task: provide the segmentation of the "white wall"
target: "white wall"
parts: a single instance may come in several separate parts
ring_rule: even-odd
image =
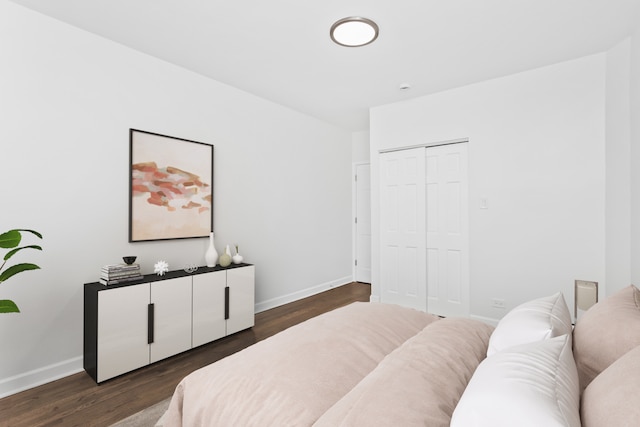
[[[354,132],[352,135],[352,163],[369,163],[370,159],[370,142],[369,144],[370,135],[369,131],[362,131],[358,132]]]
[[[378,181],[378,150],[464,138],[469,138],[470,240],[470,309],[473,316],[497,320],[509,309],[528,299],[563,291],[569,304],[573,302],[574,279],[603,281],[605,276],[604,258],[605,124],[604,110],[606,54],[599,54],[567,62],[391,105],[373,108],[370,120],[373,206],[379,206]],[[378,250],[373,255],[373,299],[379,294]],[[379,248],[379,214],[373,208],[373,248]],[[506,300],[506,309],[491,308],[492,297]],[[488,199],[488,210],[479,210],[480,198]]]
[[[247,262],[256,264],[256,300],[259,311],[351,281],[351,133],[108,41],[5,1],[0,0],[0,132],[1,160],[0,173],[2,201],[0,230],[31,227],[44,233],[43,253],[23,251],[14,260],[39,264],[43,270],[19,274],[0,286],[0,297],[16,301],[23,313],[0,316],[0,334],[4,346],[0,354],[0,396],[82,369],[82,284],[97,280],[101,266],[120,261],[122,255],[138,255],[144,273],[152,273],[154,262],[164,259],[176,270],[191,262],[203,265],[207,239],[128,244],[128,130],[135,128],[213,144],[215,148],[215,228],[218,252],[227,244],[238,243]]]
[[[640,176],[640,21],[637,28],[630,41],[630,96],[631,136],[631,282],[640,287]]]
[[[606,205],[605,209],[606,225],[605,231],[606,241],[605,251],[606,255],[606,272],[605,283],[600,285],[600,296],[609,295],[629,285],[631,272],[631,163],[630,158],[631,152],[630,125],[631,121],[630,106],[630,39],[627,39],[607,51],[606,86],[606,152],[605,156],[606,176]]]

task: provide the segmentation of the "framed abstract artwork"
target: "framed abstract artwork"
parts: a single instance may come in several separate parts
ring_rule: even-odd
[[[213,228],[213,145],[134,129],[130,129],[129,242],[208,237]]]

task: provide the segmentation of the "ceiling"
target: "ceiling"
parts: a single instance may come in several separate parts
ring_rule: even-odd
[[[11,0],[17,3],[127,46],[351,131],[368,130],[370,108],[604,51],[626,37],[640,21],[640,0],[325,0],[321,1],[291,0]],[[361,16],[373,19],[380,27],[380,37],[372,44],[357,49],[335,45],[328,35],[333,22],[347,16]],[[406,83],[412,85],[410,90],[400,90],[399,86]]]

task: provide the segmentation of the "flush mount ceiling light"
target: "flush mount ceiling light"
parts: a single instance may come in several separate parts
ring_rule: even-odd
[[[331,39],[336,43],[342,46],[351,47],[360,47],[372,43],[378,37],[379,29],[377,24],[370,19],[359,17],[347,17],[337,21],[331,26],[330,33]]]

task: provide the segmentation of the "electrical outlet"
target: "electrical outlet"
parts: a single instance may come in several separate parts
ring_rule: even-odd
[[[492,306],[493,308],[497,308],[504,309],[506,306],[505,300],[503,299],[494,298],[490,301],[492,301]]]

